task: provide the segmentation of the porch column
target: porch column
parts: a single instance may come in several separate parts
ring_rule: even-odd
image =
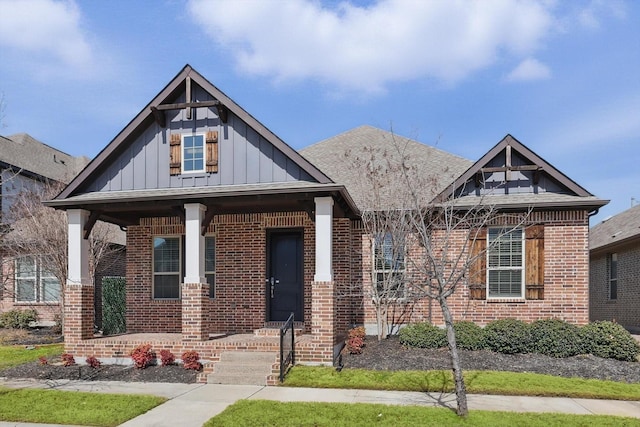
[[[201,232],[201,226],[206,210],[206,206],[196,203],[184,204],[185,212],[185,275],[182,287],[182,331],[183,339],[200,341],[208,339],[208,331],[206,327],[206,311],[209,295],[209,288],[204,273],[205,269],[204,264],[205,239]]]
[[[93,337],[94,329],[94,284],[90,281],[89,268],[89,247],[87,239],[84,239],[84,228],[91,212],[80,209],[71,209],[67,211],[68,225],[68,263],[67,280],[64,291],[64,327],[65,345],[70,346],[84,339],[89,339]]]
[[[312,288],[312,331],[313,339],[317,346],[316,354],[313,358],[315,362],[326,365],[331,365],[333,361],[334,329],[335,321],[335,285],[333,281],[332,260],[333,252],[332,248],[333,236],[333,199],[329,197],[315,197],[315,267],[314,282]]]

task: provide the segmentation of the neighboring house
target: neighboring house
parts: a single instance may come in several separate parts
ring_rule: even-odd
[[[298,362],[331,364],[342,339],[353,324],[373,324],[370,304],[363,296],[351,293],[351,284],[366,282],[372,262],[359,215],[363,198],[354,182],[359,177],[341,162],[341,152],[390,143],[391,133],[365,126],[323,141],[298,153],[188,65],[104,148],[49,206],[67,210],[69,226],[69,280],[66,291],[65,336],[66,351],[82,356],[93,354],[102,358],[121,358],[137,345],[150,342],[156,350],[167,347],[176,353],[196,349],[205,360],[217,361],[225,351],[275,351],[280,344],[272,331],[294,313],[300,334],[296,345]],[[514,317],[529,321],[555,316],[576,323],[588,322],[588,214],[606,203],[589,193],[509,135],[475,163],[409,140],[413,161],[460,188],[459,200],[471,203],[486,199],[504,211],[532,211],[527,225],[513,233],[511,275],[501,275],[491,287],[481,279],[472,295],[466,288],[451,298],[455,316],[483,324],[496,318]],[[94,290],[86,278],[88,260],[84,237],[98,218],[127,228],[127,336],[94,338],[92,322]],[[412,319],[429,319],[441,325],[440,313],[425,302],[412,315]],[[503,188],[494,185],[497,179],[507,182]],[[442,188],[428,189],[436,195]],[[486,271],[485,279],[495,275]]]
[[[50,182],[67,183],[90,162],[87,157],[75,157],[47,145],[23,133],[5,137],[0,136],[0,198],[3,232],[9,232],[22,219],[13,217],[12,207],[22,192],[38,191]],[[46,267],[42,257],[38,254],[29,253],[15,259],[3,253],[2,264],[2,285],[0,289],[0,312],[15,309],[32,308],[39,312],[40,324],[52,324],[56,315],[60,314],[60,300],[62,287],[59,281]],[[103,266],[109,265],[108,269],[99,269],[97,280],[104,274],[124,275],[124,258],[120,257],[120,267],[117,258],[104,261]],[[122,247],[124,243],[124,239],[114,243]],[[101,306],[97,306],[98,313]]]
[[[608,320],[617,322],[632,332],[640,332],[640,204],[605,220],[591,228],[589,245],[590,253],[590,286],[589,290],[590,304],[590,320]]]

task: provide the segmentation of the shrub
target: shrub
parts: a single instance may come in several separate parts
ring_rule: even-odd
[[[155,354],[151,350],[151,344],[144,344],[137,347],[132,351],[130,355],[133,361],[135,366],[139,369],[143,369],[152,364],[155,358]]]
[[[564,358],[583,353],[583,349],[582,340],[577,326],[558,319],[546,319],[534,321],[530,326],[531,336],[531,349],[533,352],[553,357]]]
[[[353,328],[349,330],[349,338],[353,338],[358,337],[364,339],[366,335],[366,332],[364,327],[363,326],[359,326]]]
[[[21,310],[17,309],[13,309],[0,314],[0,327],[5,328],[21,329],[25,329],[29,328],[29,324],[38,320],[38,314],[36,310],[30,309]]]
[[[349,330],[348,337],[346,344],[347,350],[351,354],[362,354],[362,349],[365,345],[365,339],[366,333],[364,327],[360,326]]]
[[[526,353],[530,351],[531,334],[529,325],[522,321],[514,319],[502,319],[491,322],[484,328],[483,335],[483,346],[488,349],[497,352],[508,354]]]
[[[48,361],[46,357],[44,356],[40,356],[38,359],[40,364],[43,365],[48,365]]]
[[[443,347],[447,344],[446,333],[443,329],[437,327],[427,322],[410,324],[399,331],[399,337],[401,344],[409,347],[422,348],[438,348]]]
[[[199,354],[195,351],[187,351],[183,353],[182,357],[183,365],[185,369],[199,370],[202,368],[202,364],[199,361]]]
[[[102,325],[103,335],[112,335],[126,332],[126,295],[125,291],[126,287],[126,281],[124,277],[104,277],[102,280],[102,302],[103,306],[102,315]]]
[[[620,325],[616,323],[608,321],[598,321],[587,324],[580,329],[580,334],[584,343],[585,351],[595,356],[606,358],[610,358],[625,361],[636,361],[640,352],[640,346],[636,340]]]
[[[63,366],[67,367],[75,365],[75,360],[74,356],[68,353],[63,353],[61,356]]]
[[[86,361],[87,365],[95,369],[101,366],[101,362],[94,356],[90,356],[86,358]]]
[[[161,363],[164,367],[165,366],[171,365],[175,363],[175,357],[174,355],[171,351],[164,349],[160,351],[160,357]]]
[[[478,350],[483,348],[483,329],[478,325],[472,322],[466,321],[459,321],[454,323],[454,327],[457,346],[462,349],[469,350]]]

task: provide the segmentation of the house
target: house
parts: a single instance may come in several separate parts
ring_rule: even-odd
[[[369,127],[357,128],[297,152],[187,64],[49,205],[67,211],[69,227],[69,279],[66,290],[65,325],[65,351],[82,356],[93,354],[104,359],[122,359],[137,345],[147,343],[174,351],[197,350],[206,361],[220,361],[226,352],[253,351],[275,354],[279,347],[277,329],[293,312],[299,334],[296,343],[296,361],[331,365],[348,328],[357,323],[371,327],[371,307],[364,297],[351,292],[352,283],[367,282],[373,251],[364,238],[360,212],[363,196],[353,184],[359,176],[340,163],[342,150],[388,143],[393,134]],[[506,211],[532,210],[530,229],[519,231],[519,237],[536,266],[525,287],[523,257],[511,268],[520,274],[517,284],[498,280],[499,288],[485,286],[472,296],[467,289],[453,297],[457,316],[482,323],[501,317],[517,317],[527,320],[555,316],[580,324],[588,321],[588,214],[606,203],[589,193],[509,135],[475,163],[409,140],[415,164],[429,168],[458,187],[458,199],[471,202],[482,196]],[[85,235],[99,219],[127,228],[127,335],[95,338],[92,327],[94,288],[86,278],[88,261]],[[412,319],[428,318],[441,324],[440,314],[425,302],[419,310],[413,310]],[[495,183],[500,179],[509,183],[500,189]]]
[[[590,317],[591,321],[602,320],[616,321],[630,331],[640,332],[640,205],[637,205],[599,223],[591,228],[589,244],[590,254],[590,286],[589,291]]]
[[[41,188],[49,181],[67,182],[88,163],[88,159],[81,157],[75,157],[47,145],[24,133],[6,137],[0,136],[0,212],[4,232],[8,231],[17,218],[12,218],[11,209],[21,193]],[[0,289],[0,312],[16,309],[32,308],[37,310],[43,323],[53,322],[54,315],[60,311],[58,305],[61,287],[58,279],[44,268],[40,258],[29,255],[17,259],[9,258],[5,254],[2,265],[2,285]]]

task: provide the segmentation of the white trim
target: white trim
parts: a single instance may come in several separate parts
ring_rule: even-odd
[[[201,226],[206,210],[206,206],[198,203],[184,203],[185,215],[185,262],[184,271],[185,275],[183,283],[207,283],[204,271],[204,261],[205,239],[201,232]]]
[[[207,160],[206,155],[206,134],[194,132],[195,133],[185,133],[181,134],[181,143],[180,147],[181,153],[181,174],[206,173],[206,164]],[[185,137],[198,137],[198,136],[202,137],[202,154],[203,164],[202,169],[192,170],[185,170],[185,146],[184,141]]]
[[[315,267],[314,282],[333,282],[332,257],[332,242],[333,202],[333,197],[315,197]]]
[[[489,227],[486,238],[487,246],[485,255],[486,259],[486,300],[505,300],[524,299],[525,297],[524,291],[525,287],[525,274],[526,252],[525,254],[526,241],[525,230],[521,227],[513,227],[506,226],[502,227]],[[490,267],[489,258],[493,245],[490,239],[490,230],[495,229],[503,230],[500,235],[500,237],[515,230],[520,230],[521,234],[521,263],[520,267]],[[490,271],[509,271],[520,270],[520,296],[506,296],[502,295],[494,296],[490,296],[490,283],[489,279]]]

